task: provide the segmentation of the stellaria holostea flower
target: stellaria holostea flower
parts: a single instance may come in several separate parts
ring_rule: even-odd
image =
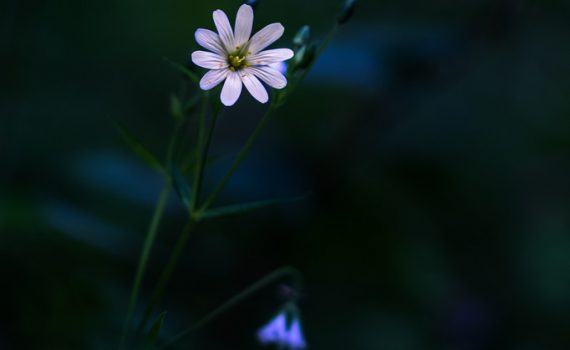
[[[231,26],[228,17],[222,10],[213,11],[213,19],[218,32],[200,28],[195,33],[195,38],[199,45],[210,51],[196,51],[192,53],[192,60],[196,65],[210,70],[204,75],[200,82],[201,89],[210,90],[225,80],[220,97],[223,104],[230,107],[239,99],[243,84],[253,97],[261,103],[265,103],[269,100],[267,91],[259,80],[276,89],[282,89],[288,84],[284,75],[271,65],[288,60],[294,56],[293,51],[287,48],[263,50],[283,36],[284,28],[280,23],[269,24],[250,38],[252,32],[254,15],[252,7],[248,5],[242,5],[237,12],[234,31]]]
[[[288,328],[287,325],[287,318],[285,312],[281,312],[267,324],[259,330],[257,335],[259,340],[262,344],[277,344],[281,349],[285,348],[293,350],[304,349],[306,348],[306,344],[304,338],[301,328],[300,321],[295,317]]]

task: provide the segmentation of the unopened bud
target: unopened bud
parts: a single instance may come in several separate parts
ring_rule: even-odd
[[[254,9],[258,6],[260,1],[258,0],[249,0],[245,3],[250,6]]]
[[[354,13],[357,1],[358,0],[346,0],[337,18],[337,22],[342,25],[350,20]]]
[[[315,43],[308,45],[310,46],[305,45],[300,48],[297,52],[294,57],[294,67],[297,71],[297,69],[305,69],[309,67],[313,62],[315,58],[317,47]]]
[[[298,47],[305,45],[308,40],[310,36],[310,29],[308,25],[303,25],[305,26],[301,27],[295,36],[293,40],[294,45]]]

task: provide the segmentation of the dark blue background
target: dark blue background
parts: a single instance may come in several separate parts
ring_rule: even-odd
[[[312,192],[306,201],[203,224],[192,238],[160,309],[168,311],[163,336],[172,335],[268,272],[283,265],[294,265],[304,273],[306,288],[300,304],[307,341],[311,349],[553,349],[570,347],[570,186],[570,6],[568,1],[494,0],[419,1],[362,0],[352,21],[343,27],[302,86],[272,122],[225,192],[221,204]],[[163,155],[172,121],[168,111],[169,95],[185,83],[161,58],[184,63],[196,45],[192,36],[197,27],[213,28],[211,11],[223,8],[233,20],[239,1],[5,1],[0,6],[0,349],[110,349],[117,344],[136,262],[161,179],[130,153],[112,126],[115,119],[128,126],[153,152]],[[277,284],[256,295],[181,344],[180,348],[225,349],[256,349],[254,333],[281,306]],[[316,40],[322,38],[335,19],[341,1],[265,1],[257,9],[255,29],[279,20],[287,30],[279,46],[288,46],[297,28],[308,23]],[[213,153],[234,155],[265,109],[245,93],[236,107],[224,113],[213,140]],[[172,197],[142,290],[144,302],[186,217],[180,203]],[[224,157],[207,171],[207,179],[219,179],[232,157]]]

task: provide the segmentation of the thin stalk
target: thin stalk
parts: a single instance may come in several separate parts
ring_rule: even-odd
[[[145,309],[142,319],[138,327],[139,332],[143,330],[150,318],[154,309],[159,302],[170,279],[186,244],[195,225],[199,221],[194,216],[196,206],[199,198],[203,180],[203,173],[208,156],[209,148],[219,113],[218,110],[214,113],[208,130],[206,132],[206,119],[209,96],[206,93],[203,98],[203,103],[200,117],[197,146],[197,153],[198,161],[194,178],[193,194],[192,198],[189,222],[183,230],[165,267],[159,278],[159,281],[152,294],[149,303]]]
[[[164,184],[159,196],[143,245],[137,268],[129,301],[127,313],[123,325],[119,347],[120,350],[125,348],[127,335],[134,313],[138,299],[140,289],[148,263],[149,258],[158,232],[158,228],[162,219],[171,190],[171,179],[169,173],[165,172]],[[169,168],[173,160],[174,151],[179,131],[181,124],[177,123],[170,138],[166,154],[166,159],[167,169]]]
[[[137,330],[139,332],[145,328],[155,307],[159,302],[172,275],[184,248],[197,221],[191,218],[183,230],[176,243],[173,251],[164,269],[160,276],[159,281],[154,289],[149,302],[144,311],[143,316]]]
[[[197,166],[194,187],[194,192],[193,199],[195,199],[192,207],[191,214],[194,215],[200,199],[200,195],[203,181],[204,172],[208,158],[209,150],[213,134],[217,121],[220,111],[216,109],[213,114],[211,123],[202,148],[202,151],[199,156]]]
[[[200,115],[199,122],[199,126],[197,142],[196,153],[197,165],[195,169],[194,180],[192,191],[193,191],[193,195],[191,199],[190,212],[193,213],[196,209],[199,198],[203,172],[203,158],[205,158],[206,144],[205,140],[206,136],[206,118],[208,102],[208,97],[204,94],[202,105],[202,111]]]
[[[293,279],[295,286],[299,291],[302,287],[302,279],[300,273],[293,267],[288,266],[275,270],[231,298],[208,314],[193,325],[189,327],[172,338],[165,344],[158,349],[165,349],[173,345],[191,332],[197,330],[206,325],[245,299],[251,296],[262,289],[283,277],[288,275]]]
[[[258,123],[256,127],[240,151],[230,168],[216,188],[213,191],[207,198],[202,206],[199,210],[199,212],[203,212],[209,208],[217,198],[229,181],[241,163],[245,158],[263,130],[271,116],[276,108],[274,105],[271,105]]]

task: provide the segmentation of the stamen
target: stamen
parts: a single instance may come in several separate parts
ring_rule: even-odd
[[[239,54],[233,54],[228,56],[228,63],[232,71],[238,70],[244,68],[246,65],[246,56],[243,56]]]

